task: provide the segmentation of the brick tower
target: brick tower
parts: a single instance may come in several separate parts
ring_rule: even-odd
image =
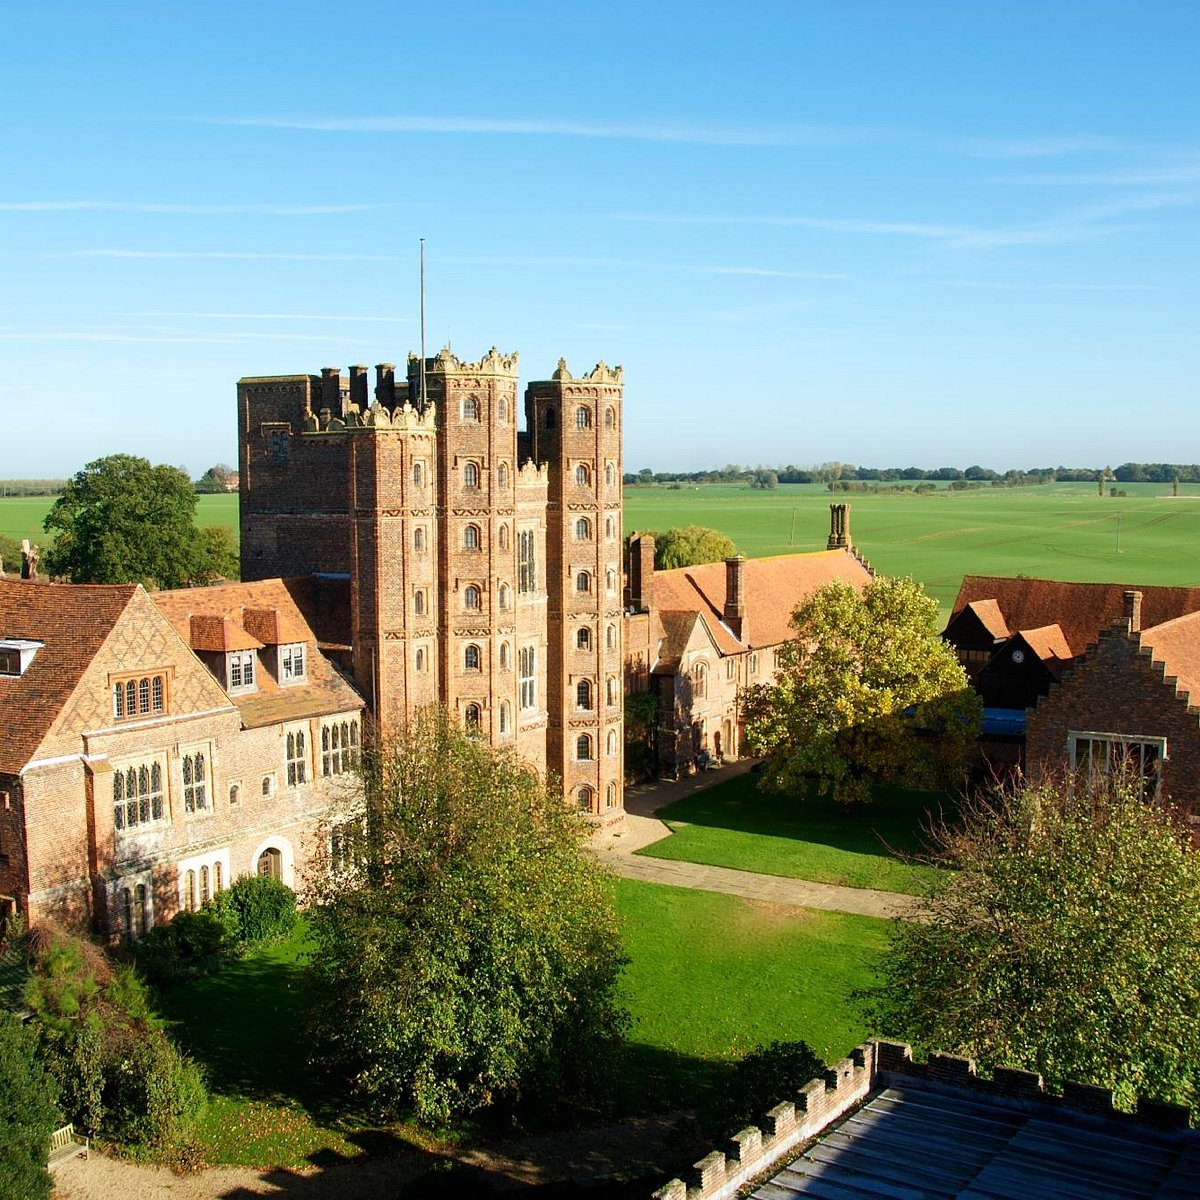
[[[532,460],[549,466],[546,555],[549,722],[547,745],[548,767],[563,778],[564,794],[586,810],[599,815],[623,807],[623,684],[621,543],[622,489],[621,424],[622,372],[600,363],[589,373],[576,379],[561,359],[550,381],[529,383],[526,392],[526,414]]]
[[[347,641],[355,680],[383,729],[399,723],[425,704],[440,703],[462,724],[478,728],[494,745],[511,747],[540,771],[561,777],[566,798],[599,817],[621,814],[623,802],[621,369],[600,365],[577,380],[561,361],[551,380],[529,385],[525,399],[527,431],[517,431],[517,357],[492,350],[478,362],[463,362],[447,349],[424,362],[410,355],[406,380],[397,382],[392,364],[379,364],[371,398],[367,368],[238,381],[243,579],[318,574],[350,595]]]

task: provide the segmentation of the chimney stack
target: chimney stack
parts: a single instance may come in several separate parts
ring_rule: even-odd
[[[633,534],[630,539],[629,556],[629,598],[630,606],[634,611],[643,612],[649,611],[653,602],[655,568],[654,564],[655,546],[654,538],[648,534]]]
[[[1141,611],[1143,595],[1139,590],[1126,590],[1123,594],[1125,623],[1129,632],[1138,633],[1141,629]]]
[[[342,416],[341,389],[341,382],[340,369],[336,367],[323,367],[321,373],[321,407],[340,417]]]
[[[376,365],[376,383],[375,394],[377,402],[390,409],[395,406],[395,365],[388,363],[382,363]]]
[[[726,572],[726,596],[723,613],[723,621],[739,639],[745,642],[748,633],[744,586],[744,570],[746,558],[739,554],[725,560]]]
[[[349,366],[350,401],[351,405],[357,406],[360,412],[366,412],[369,406],[368,395],[368,368],[364,365],[353,365]]]
[[[827,549],[851,549],[850,523],[849,512],[851,506],[847,503],[830,504],[830,533],[827,543]]]

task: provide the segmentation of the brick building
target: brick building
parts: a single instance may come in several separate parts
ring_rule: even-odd
[[[240,875],[259,873],[298,883],[322,823],[334,820],[347,797],[344,785],[361,740],[362,700],[326,660],[302,603],[313,612],[318,592],[312,581],[263,583],[148,594],[139,585],[83,586],[0,579],[0,706],[6,730],[0,741],[0,916],[17,908],[31,921],[49,917],[132,937],[183,908],[194,908]]]
[[[492,352],[472,364],[446,350],[424,361],[410,355],[404,381],[390,363],[377,366],[371,395],[367,367],[325,368],[320,374],[241,379],[238,385],[242,577],[247,580],[308,575],[343,581],[349,597],[343,636],[353,679],[384,730],[428,703],[439,703],[464,723],[563,781],[564,794],[586,812],[612,819],[623,813],[622,426],[622,372],[602,363],[577,379],[561,360],[550,380],[528,384],[524,394],[525,429],[518,428],[517,356]]]
[[[635,534],[630,537],[628,614],[626,621],[627,687],[630,692],[654,692],[658,698],[657,760],[659,769],[674,774],[706,760],[740,756],[743,736],[740,695],[745,688],[775,681],[780,647],[794,636],[789,622],[795,607],[819,588],[836,580],[863,589],[872,577],[871,568],[854,551],[849,540],[848,505],[834,505],[829,550],[748,560],[739,555],[726,561],[660,571],[654,569],[654,538]]]

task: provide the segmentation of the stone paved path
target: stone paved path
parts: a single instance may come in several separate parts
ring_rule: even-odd
[[[600,829],[592,836],[591,847],[613,873],[625,878],[729,894],[758,901],[885,918],[914,917],[920,904],[916,897],[888,892],[847,887],[695,863],[638,856],[635,851],[672,835],[667,825],[655,815],[658,810],[680,798],[715,785],[751,769],[753,761],[742,760],[715,771],[701,773],[679,780],[637,785],[626,792],[626,822],[617,830]]]

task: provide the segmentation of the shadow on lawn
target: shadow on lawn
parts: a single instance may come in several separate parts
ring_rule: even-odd
[[[955,807],[949,797],[939,793],[892,788],[877,788],[872,803],[851,809],[815,792],[801,795],[786,795],[758,790],[759,775],[754,773],[737,777],[677,801],[659,810],[656,815],[666,821],[803,841],[861,854],[887,855],[920,855],[927,847],[925,832],[930,820],[953,819]]]
[[[234,1187],[219,1194],[226,1200],[252,1200],[267,1194],[299,1200],[381,1200],[393,1197],[415,1200],[497,1195],[519,1187],[522,1194],[545,1200],[581,1195],[602,1200],[642,1200],[670,1177],[681,1172],[711,1147],[697,1139],[694,1127],[677,1110],[680,1102],[703,1103],[733,1068],[634,1043],[623,1049],[604,1108],[609,1123],[600,1125],[601,1110],[575,1111],[559,1107],[486,1120],[456,1135],[456,1148],[443,1154],[412,1143],[399,1134],[385,1130],[358,1131],[345,1138],[362,1153],[352,1157],[324,1149],[309,1158],[315,1170],[263,1170],[259,1185]],[[630,1112],[653,1115],[618,1116]]]

